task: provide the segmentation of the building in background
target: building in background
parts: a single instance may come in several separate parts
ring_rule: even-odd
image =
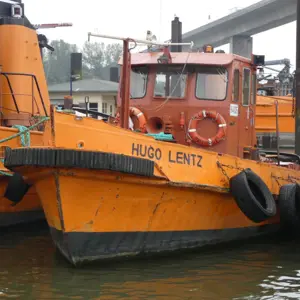
[[[118,83],[113,81],[109,81],[97,79],[85,79],[83,80],[73,81],[72,85],[73,103],[75,105],[85,107],[85,99],[87,99],[89,103],[88,105],[88,109],[104,113],[111,115],[115,115],[116,106],[116,102],[118,90]],[[70,82],[64,82],[66,83],[55,84],[48,87],[51,104],[56,105],[64,105],[64,96],[70,95]]]

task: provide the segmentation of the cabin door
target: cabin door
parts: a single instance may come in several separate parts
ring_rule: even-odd
[[[252,146],[253,132],[253,111],[251,97],[251,68],[242,68],[242,76],[240,76],[241,89],[240,92],[239,110],[238,141],[238,152],[240,157],[244,157],[245,146],[246,147]]]

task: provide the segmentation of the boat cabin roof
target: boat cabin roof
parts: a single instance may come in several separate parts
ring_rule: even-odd
[[[230,64],[235,60],[247,63],[251,63],[251,60],[244,57],[232,54],[220,53],[211,53],[191,52],[193,53],[185,52],[171,52],[172,64],[191,64],[214,65],[219,65],[226,66]],[[158,64],[157,60],[164,52],[148,52],[146,53],[131,53],[131,65],[143,65]],[[121,57],[118,64],[123,65],[123,58]]]

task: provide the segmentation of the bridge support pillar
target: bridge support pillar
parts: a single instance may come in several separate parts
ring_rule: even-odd
[[[230,52],[234,54],[235,54],[251,59],[251,56],[253,48],[253,40],[251,36],[243,35],[237,35],[230,38]]]

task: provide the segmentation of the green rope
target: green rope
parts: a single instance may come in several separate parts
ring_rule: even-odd
[[[25,130],[27,130],[27,127],[26,126],[18,125],[14,125],[11,127],[18,129],[20,133],[25,133],[20,136],[21,141],[21,145],[24,147],[30,147],[30,132]]]
[[[22,130],[24,131],[20,131],[20,132],[10,136],[10,137],[5,138],[0,140],[0,144],[6,142],[15,138],[23,135],[28,132],[32,130],[44,122],[50,119],[49,117],[42,117],[40,121],[33,125],[29,127],[24,127],[26,128]]]
[[[13,128],[17,128],[19,131],[19,133],[15,134],[1,140],[0,139],[0,143],[3,143],[13,139],[20,136],[21,138],[21,143],[23,147],[29,147],[30,145],[30,131],[32,130],[44,122],[50,119],[49,117],[41,117],[41,120],[36,123],[33,125],[27,128],[26,126],[18,125],[14,125]],[[13,176],[13,174],[3,171],[0,170],[0,175],[9,176]],[[4,159],[0,159],[3,163],[4,163]]]
[[[13,176],[13,174],[3,171],[0,170],[0,175],[8,176],[12,177],[10,176]],[[1,158],[0,160],[4,165],[4,158]]]
[[[13,175],[13,174],[3,171],[0,170],[0,175],[12,177]]]

